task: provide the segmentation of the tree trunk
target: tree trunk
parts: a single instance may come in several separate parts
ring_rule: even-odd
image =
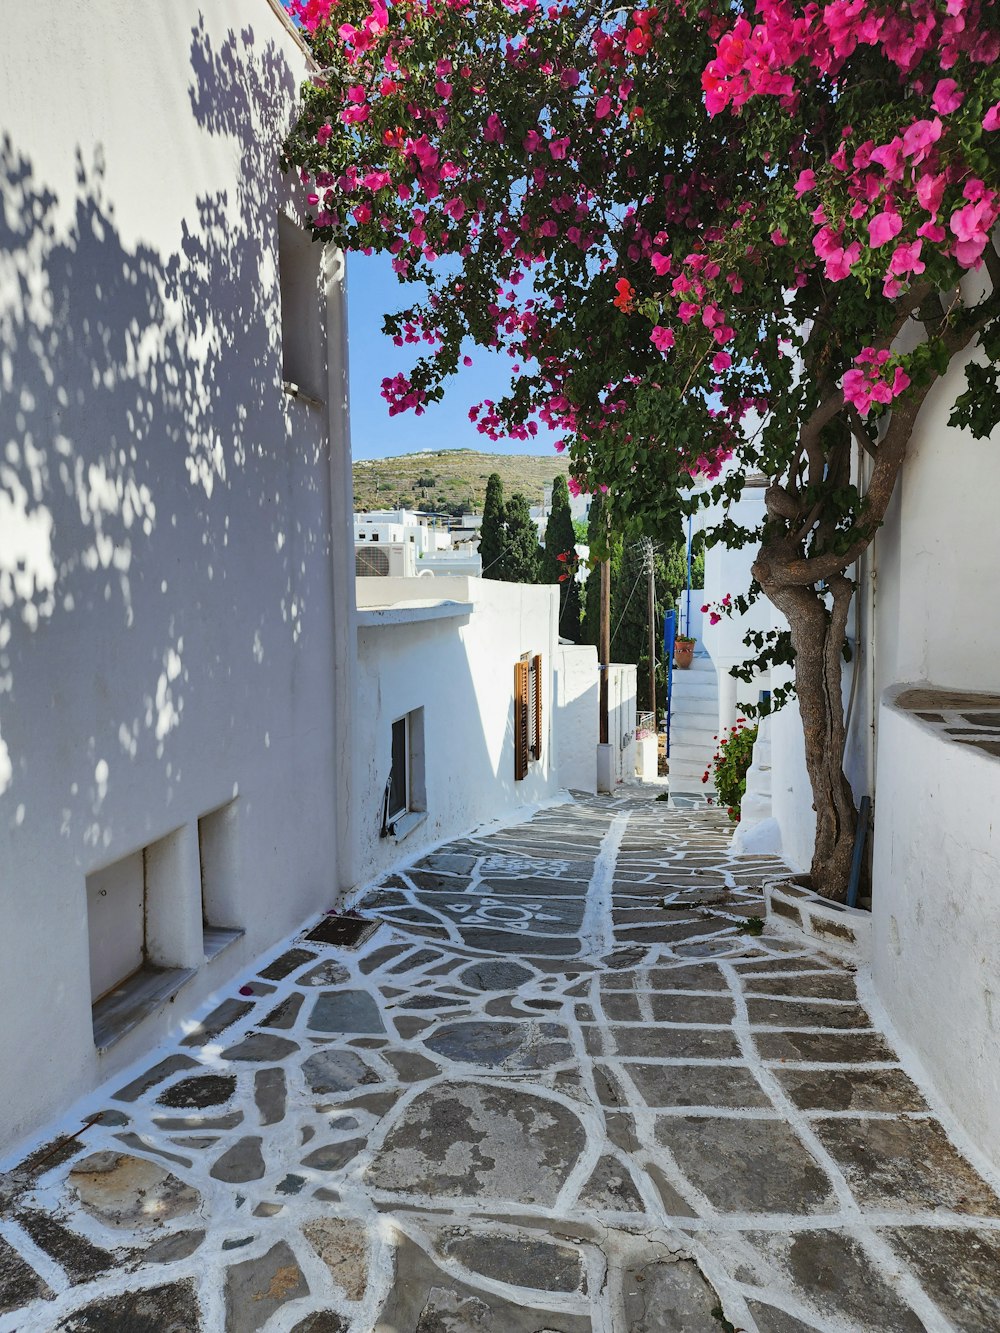
[[[766,576],[767,561],[766,546],[753,570],[768,597],[788,619],[795,656],[795,685],[803,727],[806,761],[816,815],[816,835],[811,871],[812,888],[824,896],[838,902],[846,901],[857,819],[853,792],[843,770],[846,737],[842,685],[842,655],[848,612],[855,585],[841,574],[827,582],[833,606],[827,607],[827,599],[809,587],[783,585]]]

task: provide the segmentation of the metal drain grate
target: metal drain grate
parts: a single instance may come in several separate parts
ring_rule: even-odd
[[[347,948],[356,948],[374,933],[380,923],[351,914],[329,913],[303,938],[309,941]]]

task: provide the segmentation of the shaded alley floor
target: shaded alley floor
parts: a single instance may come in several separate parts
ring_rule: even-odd
[[[0,1333],[252,1333],[673,1333],[1000,1330],[1000,1200],[961,1156],[857,998],[852,972],[816,950],[740,928],[763,911],[757,886],[775,862],[728,856],[729,824],[715,810],[677,810],[639,795],[592,799],[546,811],[517,827],[452,843],[384,881],[356,905],[382,925],[353,950],[302,937],[244,981],[175,1046],[159,1049],[139,1076],[113,1082],[91,1103],[101,1119],[71,1144],[41,1149],[0,1180]]]

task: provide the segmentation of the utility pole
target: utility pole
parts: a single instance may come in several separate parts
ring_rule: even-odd
[[[600,565],[600,601],[599,654],[600,658],[599,677],[599,737],[601,745],[607,745],[609,740],[608,680],[610,657],[610,560],[605,558]]]
[[[648,650],[648,686],[649,708],[653,715],[654,731],[656,728],[656,688],[655,683],[656,647],[655,580],[654,547],[651,538],[643,537],[640,541],[640,548],[644,567],[647,577]]]

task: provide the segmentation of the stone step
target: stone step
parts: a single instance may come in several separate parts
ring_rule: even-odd
[[[713,679],[703,681],[685,682],[683,686],[674,688],[671,697],[672,708],[676,708],[679,703],[689,701],[711,701],[717,703],[718,697],[718,691],[717,682]]]
[[[677,736],[682,732],[694,732],[714,738],[718,732],[718,719],[717,714],[694,713],[682,713],[671,717],[671,737]]]
[[[714,795],[715,791],[713,782],[702,783],[701,778],[704,771],[688,766],[672,766],[668,777],[669,789],[675,793],[688,793],[704,795]]]
[[[672,753],[681,745],[694,745],[713,752],[717,746],[715,734],[703,727],[679,727],[671,729],[671,743],[670,748]]]
[[[669,761],[672,764],[676,762],[685,762],[695,765],[700,765],[703,772],[711,760],[715,749],[695,744],[682,744],[676,745],[672,743]]]

